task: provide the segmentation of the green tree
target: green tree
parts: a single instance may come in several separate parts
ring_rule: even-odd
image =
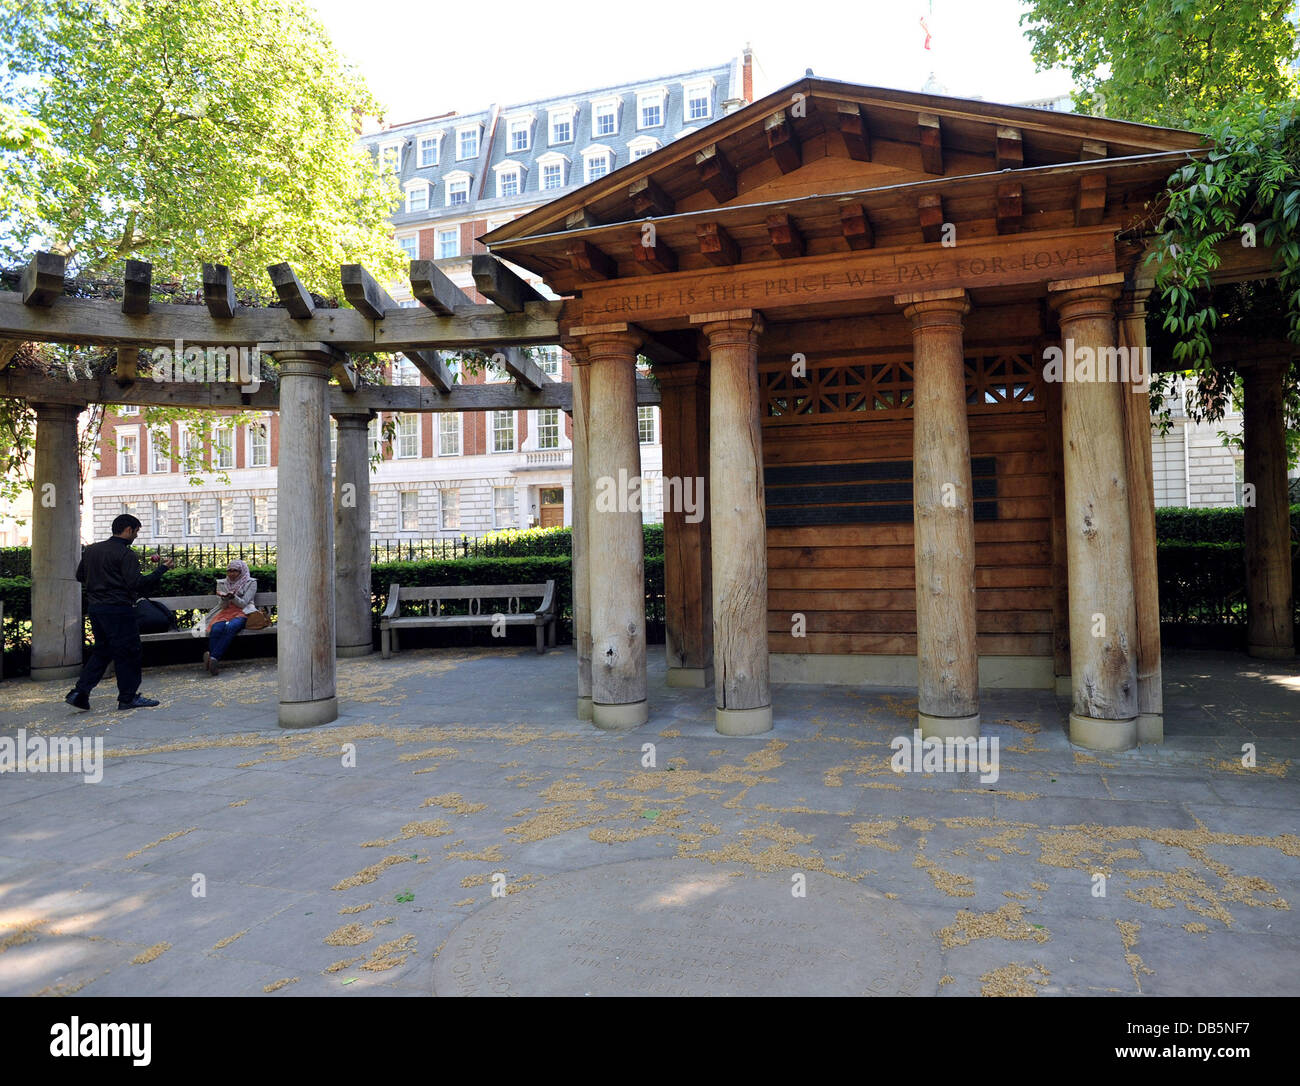
[[[1298,56],[1296,28],[1287,18],[1291,3],[1272,0],[1027,0],[1029,11],[1020,18],[1038,68],[1068,67],[1076,86],[1075,99],[1081,111],[1134,121],[1198,130],[1241,106],[1278,101],[1295,95],[1297,80],[1289,65]]]
[[[288,260],[309,289],[334,296],[340,263],[363,262],[383,281],[405,268],[387,217],[400,198],[396,178],[355,145],[359,119],[380,111],[360,76],[347,65],[304,0],[0,0],[0,246],[0,263],[23,264],[37,248],[65,253],[71,274],[98,280],[118,277],[127,257],[152,262],[155,283],[194,289],[202,261],[229,265],[238,288],[270,294],[267,265]],[[11,443],[30,435],[30,412],[17,401],[0,401],[0,434],[8,493],[28,483],[11,466],[25,451]],[[60,370],[68,360],[100,371],[113,365],[112,351],[50,348],[38,352],[41,361]],[[144,420],[161,426],[177,414],[149,410]],[[184,469],[201,476],[201,464],[192,457]]]

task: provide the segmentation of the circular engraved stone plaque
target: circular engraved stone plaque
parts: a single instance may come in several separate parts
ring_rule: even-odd
[[[631,861],[557,874],[532,889],[489,902],[453,931],[434,964],[434,995],[618,996],[641,995],[934,995],[938,989],[940,954],[936,937],[902,905],[851,882],[814,872],[806,873],[806,896],[794,897],[790,871],[764,874],[681,859]]]

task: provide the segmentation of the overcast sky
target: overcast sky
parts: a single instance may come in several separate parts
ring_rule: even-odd
[[[1009,101],[1067,93],[1071,85],[1067,72],[1035,73],[1019,23],[1023,0],[734,0],[530,0],[416,4],[409,0],[312,0],[341,51],[356,63],[388,110],[385,121],[396,123],[454,109],[465,112],[724,63],[750,44],[756,61],[756,92],[759,96],[800,78],[809,67],[820,76],[885,87],[919,90],[933,71],[951,94]],[[932,33],[931,49],[926,51],[922,17]]]

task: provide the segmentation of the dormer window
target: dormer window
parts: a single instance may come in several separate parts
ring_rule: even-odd
[[[405,186],[406,204],[407,213],[425,211],[429,208],[429,184],[424,180],[410,182]]]
[[[667,88],[656,88],[652,90],[639,92],[637,96],[637,129],[657,128],[663,126],[665,114],[665,105],[667,94]]]
[[[445,202],[448,207],[468,204],[470,176],[467,172],[458,170],[447,175],[444,179],[446,195]]]
[[[712,100],[715,81],[711,78],[691,82],[684,85],[684,104],[683,121],[688,124],[699,121],[706,121],[712,117]]]
[[[528,151],[531,145],[531,131],[534,117],[530,114],[509,118],[507,122],[507,151],[511,154]]]
[[[496,194],[498,198],[502,198],[518,196],[522,189],[522,168],[519,163],[508,160],[493,167],[496,177]]]
[[[612,168],[612,150],[606,145],[594,145],[583,151],[585,183],[589,183],[609,173]]]
[[[420,169],[437,166],[440,158],[440,145],[442,133],[420,137],[418,144],[418,161]]]
[[[402,145],[402,141],[391,141],[379,144],[379,159],[381,166],[385,169],[395,173],[399,171]]]
[[[593,117],[592,126],[593,130],[592,135],[598,137],[616,135],[618,131],[618,114],[621,101],[618,97],[605,98],[592,101]]]
[[[539,189],[543,191],[563,188],[566,184],[569,161],[567,157],[557,152],[549,152],[537,158],[540,174]]]
[[[477,123],[457,129],[457,160],[476,159],[479,154],[480,125]]]
[[[566,105],[552,108],[548,110],[549,130],[549,142],[551,146],[573,142],[575,135],[576,107],[572,105]]]
[[[659,148],[659,141],[652,137],[646,136],[639,136],[629,141],[628,145],[631,159],[635,161],[648,155]]]

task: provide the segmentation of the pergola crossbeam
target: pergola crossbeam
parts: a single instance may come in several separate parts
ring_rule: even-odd
[[[292,317],[298,320],[309,320],[316,310],[315,304],[310,294],[299,280],[292,268],[286,261],[268,267],[268,273],[281,302]]]
[[[233,318],[239,307],[237,300],[229,267],[225,265],[204,263],[202,267],[202,276],[204,301],[209,313],[213,318],[226,319]]]
[[[65,257],[60,254],[42,251],[34,254],[22,274],[20,288],[23,304],[32,307],[49,307],[64,293]]]
[[[473,304],[463,291],[430,260],[411,260],[409,274],[413,296],[426,308],[439,316],[452,316],[458,308]]]
[[[543,296],[501,260],[491,255],[480,254],[472,256],[471,271],[476,290],[507,313],[523,313],[530,302],[543,300]]]
[[[149,313],[152,282],[152,266],[149,262],[134,260],[127,260],[124,278],[124,287],[121,305],[121,313],[129,315],[142,315]]]

